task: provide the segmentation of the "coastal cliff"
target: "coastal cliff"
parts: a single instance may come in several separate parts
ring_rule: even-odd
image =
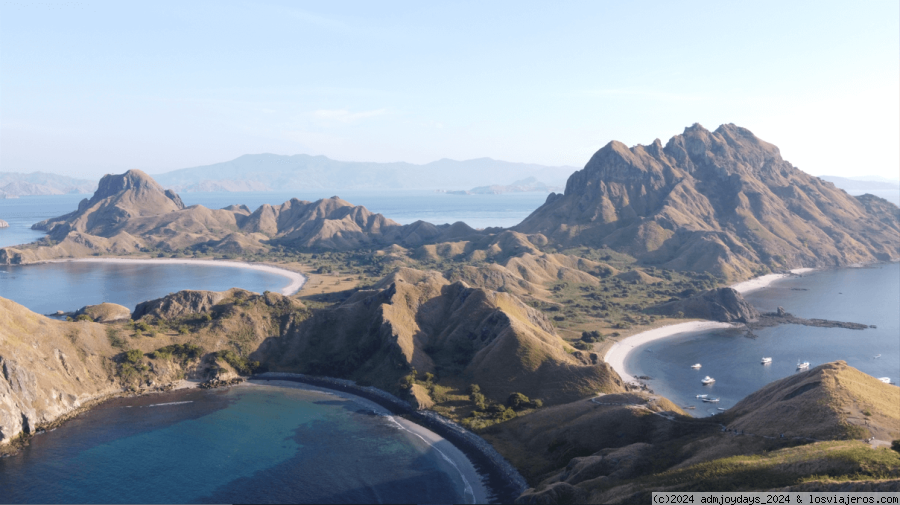
[[[56,420],[94,401],[122,390],[114,376],[114,368],[109,358],[114,354],[102,325],[89,322],[68,323],[47,318],[0,297],[0,450],[21,436],[32,434],[40,427]]]

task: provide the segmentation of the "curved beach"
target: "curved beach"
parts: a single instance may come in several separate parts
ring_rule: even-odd
[[[711,321],[691,321],[682,323],[673,324],[650,330],[633,335],[613,344],[607,352],[604,359],[620,376],[625,383],[637,384],[637,379],[626,372],[625,361],[629,353],[637,347],[649,342],[688,332],[709,330],[733,327],[734,324]],[[742,294],[768,287],[775,281],[815,270],[812,268],[800,268],[791,270],[789,274],[768,274],[729,286]]]
[[[151,264],[197,265],[252,269],[285,277],[291,282],[279,291],[286,296],[292,295],[299,291],[306,282],[306,277],[297,272],[269,265],[223,260],[167,259],[169,258],[149,259],[111,258],[78,258],[74,259],[54,260],[43,261],[42,263],[86,262],[91,263],[116,263]]]
[[[309,390],[350,399],[381,415],[389,418],[397,425],[398,429],[405,431],[418,438],[438,452],[445,461],[455,468],[464,484],[464,494],[468,503],[489,503],[491,493],[484,484],[482,477],[468,457],[454,445],[436,433],[420,425],[399,416],[395,416],[386,408],[368,399],[350,393],[287,380],[267,379],[269,380],[249,380],[246,385],[262,384],[281,387]]]

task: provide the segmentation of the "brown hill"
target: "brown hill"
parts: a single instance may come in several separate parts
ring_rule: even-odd
[[[878,439],[888,441],[900,438],[900,388],[886,384],[849,366],[843,360],[825,364],[774,382],[753,393],[728,410],[724,417],[729,427],[765,436],[801,436],[819,439],[861,438],[874,436]]]
[[[390,390],[396,390],[399,379],[414,368],[420,373],[432,372],[441,380],[480,384],[486,397],[502,402],[515,390],[551,405],[570,401],[600,390],[618,390],[619,380],[607,365],[592,363],[588,357],[572,355],[542,313],[524,304],[513,295],[480,288],[472,288],[461,282],[451,283],[438,273],[403,268],[376,284],[373,290],[359,292],[334,308],[318,311],[293,334],[267,341],[254,356],[272,369],[353,378]]]
[[[768,489],[799,484],[827,476],[858,479],[873,478],[875,488],[900,475],[900,455],[886,449],[871,449],[859,440],[873,436],[882,442],[900,437],[900,388],[885,384],[839,361],[778,380],[753,393],[725,413],[711,418],[692,419],[678,414],[679,409],[656,404],[639,395],[606,395],[595,399],[552,407],[492,428],[485,437],[538,484],[519,499],[520,503],[543,503],[567,500],[587,503],[644,502],[647,492],[670,490],[693,491]],[[551,464],[559,470],[545,474]]]
[[[232,254],[263,253],[275,245],[285,245],[303,249],[343,250],[399,244],[414,247],[430,242],[456,240],[475,237],[483,234],[462,223],[438,226],[420,221],[409,225],[403,225],[336,197],[310,202],[293,199],[279,206],[263,205],[252,213],[246,206],[235,205],[213,211],[200,205],[185,208],[179,197],[169,190],[165,190],[143,172],[132,170],[125,174],[104,176],[96,193],[89,199],[83,200],[74,212],[38,223],[32,228],[47,231],[49,240],[23,246],[0,249],[0,263],[17,264],[66,257],[79,257],[101,254],[127,254],[143,251],[157,250],[170,252],[191,247],[200,251]]]
[[[646,309],[646,313],[665,315],[678,315],[689,318],[695,318],[725,322],[749,322],[756,321],[760,315],[757,309],[744,299],[739,292],[730,287],[709,290],[689,298],[665,303]]]
[[[771,269],[838,265],[900,258],[900,224],[897,207],[872,195],[855,198],[827,182],[800,171],[781,158],[778,148],[755,137],[750,131],[728,123],[711,132],[696,124],[662,145],[658,139],[650,145],[628,148],[615,140],[598,151],[582,170],[570,176],[564,195],[551,194],[543,205],[513,229],[524,233],[541,234],[563,245],[609,246],[637,257],[641,262],[674,269],[709,271],[727,279],[750,278],[763,264]]]

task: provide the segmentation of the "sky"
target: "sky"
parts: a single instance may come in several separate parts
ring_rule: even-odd
[[[424,163],[443,158],[466,159],[485,157],[538,164],[583,166],[597,149],[614,139],[632,145],[667,140],[695,122],[711,130],[723,123],[736,123],[779,147],[784,158],[813,175],[900,177],[900,1],[719,1],[424,2],[132,1],[126,2],[0,1],[0,171],[44,171],[89,178],[136,168],[153,173],[226,161],[247,153],[322,154],[337,160]]]

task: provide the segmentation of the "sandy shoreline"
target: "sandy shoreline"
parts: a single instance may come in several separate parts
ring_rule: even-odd
[[[166,259],[168,258],[150,259],[110,258],[77,258],[73,259],[50,260],[38,262],[44,263],[84,262],[103,263],[161,264],[186,265],[200,265],[250,269],[278,275],[289,279],[290,283],[279,291],[286,296],[293,295],[302,288],[306,281],[306,277],[297,272],[273,266],[245,262],[222,260]]]
[[[401,417],[394,415],[385,408],[367,399],[348,393],[291,381],[273,379],[271,380],[249,380],[242,384],[251,386],[258,385],[266,385],[307,390],[346,398],[363,405],[380,415],[390,418],[401,429],[408,432],[422,440],[436,451],[452,466],[457,470],[464,483],[467,503],[488,503],[489,497],[489,491],[484,485],[482,476],[478,473],[470,460],[457,448],[453,444],[426,428]]]
[[[815,270],[812,268],[799,268],[790,270],[790,274],[768,274],[735,284],[730,287],[743,294],[767,287],[778,280],[790,277],[792,275],[798,275]]]
[[[730,328],[733,324],[711,321],[691,321],[664,326],[637,334],[626,338],[614,344],[607,352],[604,359],[620,376],[625,383],[636,384],[638,380],[625,371],[625,359],[635,348],[646,343],[687,332],[726,328]]]
[[[620,376],[625,383],[637,384],[637,379],[626,372],[625,361],[627,357],[636,347],[649,342],[673,336],[681,333],[733,327],[733,324],[711,321],[692,321],[683,323],[673,324],[650,330],[628,337],[612,345],[607,352],[604,359]],[[735,284],[730,287],[743,294],[765,288],[778,280],[812,271],[812,268],[800,268],[791,270],[789,274],[769,274]]]

